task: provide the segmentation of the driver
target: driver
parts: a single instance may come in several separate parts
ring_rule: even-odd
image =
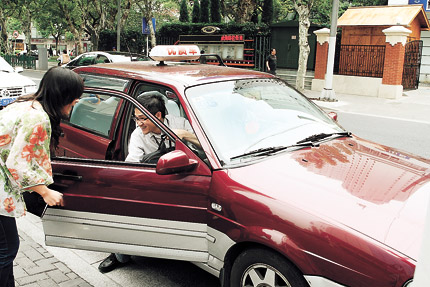
[[[129,152],[126,161],[133,162],[141,162],[144,155],[157,151],[159,147],[162,137],[161,130],[138,109],[135,108],[133,118],[139,128],[136,128],[131,135],[129,147]],[[156,117],[174,132],[180,139],[189,141],[198,146],[200,145],[188,121],[184,118],[166,114],[166,110],[164,96],[158,91],[144,92],[136,98],[150,113]],[[167,143],[168,146],[171,143]]]
[[[131,162],[141,162],[144,155],[157,151],[162,137],[162,131],[136,107],[133,118],[139,128],[135,129],[130,137],[129,152],[126,161]],[[164,97],[160,92],[154,91],[143,93],[137,97],[138,102],[142,104],[150,113],[156,117],[174,132],[180,139],[189,141],[198,146],[200,145],[188,121],[184,118],[166,114],[166,110]],[[105,273],[113,270],[117,267],[125,264],[130,261],[130,255],[126,255],[117,253],[112,253],[100,263],[98,268],[100,272]]]

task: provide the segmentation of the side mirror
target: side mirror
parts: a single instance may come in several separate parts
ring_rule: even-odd
[[[24,71],[23,67],[15,67],[14,69],[16,73],[20,73]]]
[[[162,156],[158,161],[156,168],[156,173],[160,175],[164,175],[190,171],[196,168],[199,163],[195,160],[189,158],[183,151],[177,150],[168,153]]]
[[[333,120],[337,122],[337,117],[338,117],[337,113],[332,111],[333,112],[330,112],[328,113],[329,117],[333,119]]]

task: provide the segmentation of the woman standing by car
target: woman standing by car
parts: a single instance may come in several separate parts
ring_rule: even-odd
[[[13,261],[18,251],[19,241],[15,218],[25,215],[26,209],[22,194],[25,191],[39,193],[49,206],[63,205],[62,194],[47,187],[53,183],[50,152],[57,147],[61,132],[60,123],[61,119],[68,116],[72,108],[79,99],[83,91],[83,81],[77,74],[70,70],[59,67],[49,69],[41,81],[39,88],[35,94],[19,97],[16,101],[0,111],[0,287],[7,286],[14,286],[13,267]]]

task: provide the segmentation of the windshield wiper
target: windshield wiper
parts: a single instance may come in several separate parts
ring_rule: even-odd
[[[256,150],[255,150],[230,158],[230,160],[248,156],[262,156],[277,152],[289,148],[286,146],[278,146],[276,147],[261,148]]]
[[[351,132],[339,132],[335,133],[328,133],[330,134],[325,133],[321,133],[310,136],[304,139],[297,142],[297,144],[300,144],[308,142],[317,142],[321,140],[332,136],[345,137],[349,137],[351,136]]]
[[[264,156],[276,153],[283,150],[289,149],[294,147],[295,148],[311,147],[318,146],[310,142],[306,142],[308,143],[289,145],[291,146],[282,146],[272,147],[262,148],[255,150],[230,158],[230,160],[231,160],[248,156]]]

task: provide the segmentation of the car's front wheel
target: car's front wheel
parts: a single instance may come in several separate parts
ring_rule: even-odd
[[[285,286],[292,287],[309,287],[309,286],[298,269],[288,261],[280,255],[272,251],[260,248],[256,248],[247,250],[240,254],[234,262],[231,270],[230,285],[232,287],[281,287]]]

